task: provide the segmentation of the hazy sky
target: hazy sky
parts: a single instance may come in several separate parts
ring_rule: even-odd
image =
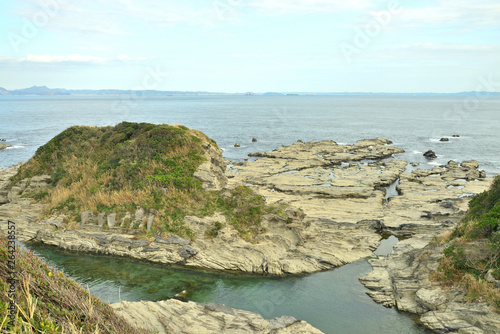
[[[334,92],[450,92],[500,89],[500,2],[496,0],[421,0],[415,1],[329,0],[71,0],[0,0],[0,87],[11,89],[42,85],[53,88],[195,90],[232,92],[301,91]]]

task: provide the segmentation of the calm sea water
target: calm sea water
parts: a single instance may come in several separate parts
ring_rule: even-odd
[[[433,97],[348,97],[302,96],[265,97],[257,96],[214,96],[149,98],[132,100],[126,97],[0,97],[0,137],[13,147],[0,152],[0,167],[8,167],[20,161],[26,162],[38,148],[67,127],[74,125],[114,125],[122,121],[181,124],[200,130],[218,142],[228,160],[241,160],[250,152],[271,150],[284,144],[290,144],[299,139],[306,141],[327,139],[343,143],[353,143],[359,139],[382,137],[392,140],[395,145],[406,150],[399,158],[429,166],[443,164],[452,159],[458,161],[474,159],[492,176],[500,173],[500,157],[497,144],[500,140],[500,99],[491,98],[480,102],[471,109],[463,109],[465,98]],[[232,275],[156,265],[123,258],[91,256],[65,252],[49,247],[32,245],[33,248],[82,284],[89,284],[91,291],[105,301],[112,302],[118,301],[118,289],[122,300],[155,300],[172,297],[176,292],[186,289],[194,292],[189,298],[194,301],[223,303],[227,305],[257,312],[268,318],[285,314],[306,320],[326,333],[425,333],[423,329],[415,325],[408,316],[376,304],[365,295],[365,291],[356,278],[371,269],[365,260],[335,270],[301,277],[279,279],[242,275]],[[430,148],[438,154],[438,159],[428,162],[421,154]],[[439,142],[440,137],[450,137],[457,133],[461,138],[450,138],[450,142]],[[255,144],[251,142],[252,137],[259,139]],[[241,144],[241,148],[234,148],[235,143]]]
[[[329,334],[362,333],[385,334],[430,333],[418,325],[407,315],[377,304],[366,295],[366,290],[359,282],[357,278],[360,274],[369,272],[371,268],[367,261],[363,260],[329,271],[299,277],[273,278],[252,275],[223,273],[160,265],[132,259],[88,254],[84,256],[49,246],[31,243],[30,248],[77,281],[85,288],[88,286],[91,292],[106,302],[153,300],[167,299],[184,290],[192,292],[188,299],[199,302],[213,302],[258,313],[268,319],[283,315],[291,315],[307,321],[324,332]],[[386,242],[385,248],[391,248],[397,239],[393,237]]]
[[[474,159],[491,175],[500,173],[500,154],[497,143],[500,139],[500,98],[491,98],[479,101],[473,108],[464,108],[463,104],[472,105],[463,97],[383,97],[281,96],[274,97],[256,96],[217,96],[171,97],[132,99],[128,96],[118,97],[0,97],[0,138],[6,139],[14,147],[0,152],[0,167],[7,167],[20,161],[26,161],[33,155],[37,148],[71,125],[114,125],[122,121],[181,124],[200,130],[218,142],[228,160],[241,160],[250,152],[271,150],[283,144],[290,144],[300,139],[305,141],[330,139],[340,143],[352,143],[360,139],[382,137],[392,140],[395,145],[407,151],[399,157],[410,161],[428,163],[421,153],[432,148],[439,157],[431,164],[442,164],[452,159],[458,161]],[[450,137],[457,133],[461,138],[450,138],[450,142],[439,142],[440,137]],[[241,144],[241,148],[234,148],[235,143]],[[259,140],[255,143],[250,142],[253,137]]]

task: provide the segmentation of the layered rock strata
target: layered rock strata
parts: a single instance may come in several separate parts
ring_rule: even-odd
[[[103,224],[104,218],[95,212],[93,220],[74,228],[68,228],[62,222],[65,217],[56,217],[35,222],[43,206],[20,195],[45,185],[48,177],[40,176],[22,182],[10,190],[6,190],[7,178],[15,173],[16,166],[2,172],[0,199],[0,220],[16,220],[19,241],[39,241],[68,249],[133,257],[163,263],[173,263],[218,270],[229,270],[278,275],[307,273],[334,268],[371,255],[380,242],[383,231],[403,236],[410,236],[422,230],[439,230],[453,223],[466,207],[469,195],[485,190],[488,185],[475,162],[453,163],[429,170],[419,170],[404,174],[408,162],[393,159],[393,155],[404,151],[390,145],[390,140],[380,139],[362,140],[352,145],[340,145],[332,141],[304,143],[300,142],[268,152],[253,154],[260,159],[239,164],[228,169],[225,176],[220,173],[224,164],[220,154],[207,148],[208,164],[200,167],[197,174],[207,189],[226,189],[245,184],[264,197],[268,205],[285,205],[287,218],[271,214],[265,215],[259,228],[261,232],[253,242],[244,241],[221,214],[203,218],[187,216],[184,223],[196,234],[194,242],[175,236],[144,239],[137,236],[137,231],[126,224]],[[214,238],[207,238],[205,232],[218,225],[222,227]],[[396,190],[391,198],[390,189]],[[153,213],[149,212],[142,215],[148,217]],[[7,225],[2,223],[0,228],[5,229]]]
[[[387,307],[397,307],[398,310],[417,314],[421,323],[436,333],[447,333],[452,332],[463,333],[492,334],[500,332],[500,315],[484,302],[469,302],[457,288],[443,288],[439,283],[430,280],[430,274],[437,270],[444,246],[432,245],[432,236],[423,234],[406,240],[400,241],[394,248],[393,252],[386,257],[368,260],[374,271],[360,277],[360,281],[369,289],[368,295],[376,301]]]
[[[396,307],[398,310],[418,314],[421,323],[436,333],[456,332],[461,333],[500,333],[500,315],[484,303],[470,303],[457,288],[445,289],[437,282],[430,281],[430,274],[437,270],[444,246],[436,245],[434,237],[444,232],[453,230],[467,209],[468,200],[474,195],[488,189],[491,182],[490,178],[484,178],[484,173],[477,170],[478,165],[476,161],[467,161],[460,164],[450,161],[447,165],[427,170],[417,170],[401,175],[398,187],[400,195],[391,199],[384,210],[383,230],[402,238],[388,256],[369,260],[373,271],[361,276],[360,280],[370,291],[366,292],[375,301],[387,307]]]

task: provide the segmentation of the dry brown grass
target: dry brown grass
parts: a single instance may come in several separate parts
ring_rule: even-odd
[[[134,328],[121,317],[115,314],[112,308],[92,295],[75,282],[66,277],[62,272],[56,271],[32,253],[19,248],[15,251],[17,284],[16,303],[17,308],[14,323],[14,327],[10,326],[9,321],[4,315],[10,300],[7,292],[11,286],[6,281],[10,278],[8,264],[7,240],[4,235],[0,235],[0,310],[2,314],[0,329],[0,333],[84,333],[88,334],[103,333],[125,333],[138,334],[142,332]]]
[[[453,234],[453,230],[447,230],[436,236],[431,242],[432,244],[437,246],[441,246],[447,243],[451,238]]]
[[[496,288],[494,284],[486,281],[470,273],[457,269],[454,260],[448,256],[444,256],[441,260],[438,270],[431,273],[429,279],[432,281],[441,283],[446,288],[457,288],[465,294],[466,301],[471,302],[486,302],[493,307],[496,311],[500,311],[500,289]]]

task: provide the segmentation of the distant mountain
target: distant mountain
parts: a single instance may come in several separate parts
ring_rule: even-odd
[[[12,95],[70,95],[70,94],[67,90],[63,89],[51,89],[45,86],[34,86],[32,87],[23,89],[19,89],[10,91],[11,96]]]
[[[92,95],[105,96],[128,95],[137,98],[149,96],[173,96],[212,95],[252,95],[275,96],[297,95],[340,96],[409,96],[451,96],[500,97],[500,92],[477,92],[439,93],[383,93],[361,92],[275,92],[255,93],[251,92],[243,93],[228,93],[201,91],[170,91],[148,90],[130,90],[108,89],[95,90],[85,89],[75,89],[71,90],[63,89],[52,89],[45,86],[34,86],[29,88],[10,90],[10,91],[0,87],[0,96],[7,95]]]
[[[72,95],[132,95],[133,97],[152,96],[161,96],[184,95],[231,95],[226,93],[209,92],[203,91],[169,91],[147,90],[127,90],[109,89],[95,90],[81,89],[79,90],[67,90]]]

